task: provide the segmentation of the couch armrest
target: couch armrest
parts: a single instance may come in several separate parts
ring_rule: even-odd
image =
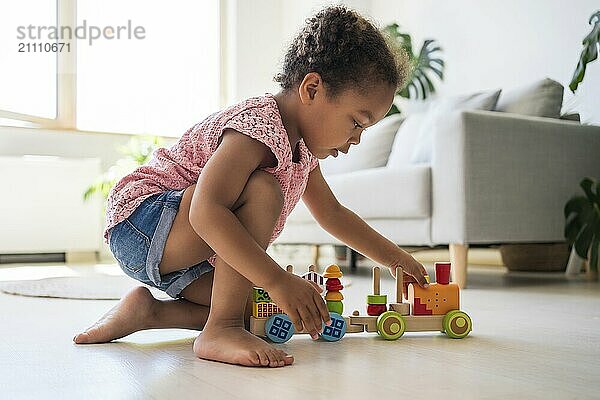
[[[432,165],[432,241],[436,244],[461,243],[490,243],[563,241],[563,207],[567,200],[579,191],[579,182],[585,176],[598,176],[600,172],[600,127],[548,118],[533,117],[507,113],[484,111],[464,111],[449,115],[439,123],[434,134]]]

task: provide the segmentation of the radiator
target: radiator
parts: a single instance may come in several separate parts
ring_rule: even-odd
[[[24,156],[20,157],[0,157],[0,254],[62,253],[99,251],[101,246],[102,212],[103,202],[99,197],[84,202],[83,195],[85,190],[101,172],[100,160],[96,158],[70,158],[39,156]]]

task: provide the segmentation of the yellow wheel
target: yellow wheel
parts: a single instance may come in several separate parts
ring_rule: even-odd
[[[378,316],[377,321],[377,330],[379,334],[387,340],[395,340],[402,336],[406,328],[406,324],[404,320],[400,314],[394,311],[386,311]]]
[[[472,322],[469,316],[465,312],[458,310],[454,310],[449,312],[444,316],[443,323],[443,329],[449,337],[458,339],[466,337],[472,329]]]

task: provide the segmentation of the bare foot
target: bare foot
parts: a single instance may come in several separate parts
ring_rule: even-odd
[[[141,286],[135,288],[130,291],[121,299],[119,303],[110,310],[95,323],[83,332],[74,336],[73,341],[78,344],[105,343],[128,335],[139,330],[144,329],[149,326],[151,315],[152,317],[153,307],[157,301],[146,287]]]
[[[284,351],[277,349],[244,329],[242,326],[223,326],[207,325],[199,336],[195,339],[193,347],[195,353],[199,358],[233,364],[238,364],[246,366],[259,366],[280,367],[292,364],[294,360],[293,356],[287,355]]]

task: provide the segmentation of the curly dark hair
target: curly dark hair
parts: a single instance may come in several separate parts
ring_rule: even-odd
[[[386,83],[398,90],[405,85],[409,69],[408,55],[403,49],[373,23],[355,11],[340,5],[325,7],[313,16],[307,19],[304,26],[292,41],[285,55],[281,71],[274,78],[285,91],[300,84],[306,75],[311,72],[319,73],[328,91],[330,97],[335,97],[346,89],[353,89],[364,92],[378,84]]]

